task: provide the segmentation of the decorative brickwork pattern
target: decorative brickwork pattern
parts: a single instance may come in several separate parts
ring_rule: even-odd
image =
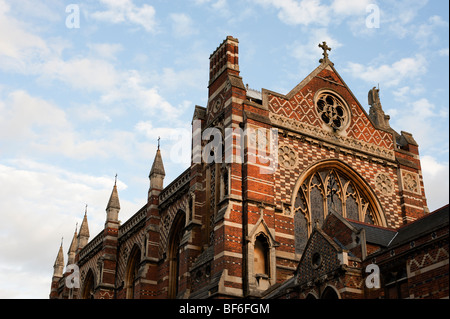
[[[383,208],[388,226],[393,227],[399,227],[403,223],[398,213],[400,210],[400,201],[398,197],[398,178],[396,168],[391,165],[386,165],[370,159],[366,156],[359,156],[352,153],[346,154],[340,149],[334,147],[322,145],[311,139],[296,135],[285,137],[280,133],[279,138],[280,144],[290,146],[298,156],[298,165],[293,169],[286,169],[281,164],[275,174],[275,202],[281,211],[283,205],[290,205],[292,197],[292,193],[295,185],[302,172],[311,165],[324,159],[337,159],[342,161],[348,165],[364,178],[364,179],[375,192],[380,203]],[[393,193],[382,193],[377,187],[375,175],[382,173],[392,181]]]

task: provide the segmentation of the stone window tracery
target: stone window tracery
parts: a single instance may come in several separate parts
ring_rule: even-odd
[[[321,227],[324,220],[331,210],[339,214],[348,219],[359,221],[371,224],[381,225],[380,220],[376,218],[376,209],[371,203],[366,194],[360,186],[345,173],[335,168],[323,168],[315,171],[304,179],[297,192],[293,201],[293,207],[295,235],[295,249],[296,253],[302,253],[305,247],[307,241],[315,225]]]
[[[316,109],[320,119],[324,122],[326,126],[331,127],[335,131],[344,129],[347,125],[350,117],[348,108],[344,102],[336,95],[330,92],[326,91],[319,94],[316,99]]]

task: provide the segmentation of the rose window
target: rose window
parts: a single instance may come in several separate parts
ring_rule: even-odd
[[[334,131],[343,129],[346,125],[349,117],[348,112],[343,102],[335,96],[329,93],[322,93],[318,98],[316,102],[317,111],[319,116],[326,125],[331,127]]]

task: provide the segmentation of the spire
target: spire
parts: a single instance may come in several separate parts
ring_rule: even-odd
[[[81,225],[79,230],[77,244],[78,247],[77,250],[81,250],[88,242],[90,236],[89,231],[88,223],[87,218],[87,204],[86,204],[84,217]]]
[[[150,181],[150,188],[149,192],[152,189],[157,189],[162,190],[163,188],[163,183],[165,175],[165,172],[162,158],[161,154],[161,150],[159,148],[159,139],[158,142],[158,147],[151,170],[149,175]]]
[[[150,178],[154,174],[165,176],[165,172],[163,163],[160,149],[159,148],[159,140],[158,142],[158,147],[151,170],[149,176]]]
[[[106,217],[106,224],[104,225],[110,225],[107,223],[112,222],[118,223],[118,214],[120,210],[120,205],[118,193],[117,188],[117,175],[116,173],[115,180],[115,181],[112,192],[109,199],[106,209],[107,216]]]
[[[76,226],[75,230],[71,244],[69,248],[68,255],[68,265],[72,264],[75,262],[75,258],[76,252],[78,246],[77,233],[77,223]]]
[[[53,265],[54,271],[53,276],[60,277],[62,277],[63,276],[64,260],[63,252],[62,241],[55,261],[54,266]]]
[[[107,205],[106,210],[108,210],[111,208],[119,209],[120,211],[120,205],[117,188],[117,175],[116,173],[115,185],[114,183],[113,189],[111,194]]]
[[[78,238],[82,236],[86,237],[90,237],[88,224],[87,217],[87,203],[86,205],[85,212],[83,220],[79,231]]]

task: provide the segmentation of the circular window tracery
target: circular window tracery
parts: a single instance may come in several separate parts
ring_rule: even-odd
[[[344,102],[339,98],[335,95],[329,92],[324,92],[319,94],[316,100],[316,109],[319,116],[324,123],[335,131],[344,129],[347,126],[349,117],[349,112]]]

